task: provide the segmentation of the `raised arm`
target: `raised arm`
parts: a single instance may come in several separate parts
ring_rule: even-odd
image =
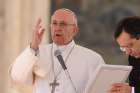
[[[39,45],[41,42],[43,34],[45,29],[44,29],[41,24],[41,20],[40,18],[37,22],[33,32],[32,40],[30,44],[30,46],[29,46],[16,58],[15,62],[11,65],[9,73],[12,80],[17,83],[32,84],[33,82],[33,68],[37,61],[39,61],[39,57],[35,55],[35,51],[38,50],[39,46]]]

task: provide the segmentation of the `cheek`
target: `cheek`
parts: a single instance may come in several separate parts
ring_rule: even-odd
[[[67,40],[67,41],[71,41],[72,40],[74,36],[73,37],[73,33],[69,33],[67,37],[66,36]]]
[[[65,33],[66,38],[68,39],[72,37],[72,33],[70,32],[66,32],[68,33]]]
[[[135,50],[136,52],[140,52],[140,48],[136,48]]]
[[[134,48],[135,51],[140,51],[140,47],[139,44],[135,43],[133,48]]]

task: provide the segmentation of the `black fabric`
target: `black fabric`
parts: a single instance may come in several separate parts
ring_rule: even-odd
[[[129,56],[128,62],[129,60],[129,65],[133,66],[133,68],[140,70],[140,58],[135,58],[131,56]]]
[[[134,91],[135,89],[135,93],[140,93],[140,87],[135,87]]]
[[[129,61],[129,65],[133,66],[133,68],[129,76],[129,82],[130,86],[134,86],[135,88],[135,93],[140,93],[140,58],[135,58],[131,56],[129,56],[128,61]]]

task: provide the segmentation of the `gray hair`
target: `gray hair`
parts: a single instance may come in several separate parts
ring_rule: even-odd
[[[77,17],[75,13],[71,10],[66,8],[62,8],[57,10],[53,13],[53,16],[56,12],[61,11],[66,11],[72,14],[73,15],[73,19],[76,26],[78,26]]]

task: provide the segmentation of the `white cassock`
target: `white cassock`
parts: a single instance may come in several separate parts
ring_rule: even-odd
[[[76,89],[77,93],[86,93],[84,92],[88,86],[88,84],[95,73],[96,70],[99,65],[104,64],[104,61],[100,55],[93,51],[89,49],[76,45],[74,41],[73,41],[67,45],[63,46],[57,46],[56,44],[52,43],[53,44],[44,45],[39,47],[39,55],[35,56],[33,51],[28,47],[17,57],[15,61],[12,65],[10,73],[11,79],[17,83],[22,84],[29,84],[33,86],[33,93],[51,93],[51,88],[50,83],[52,83],[55,76],[59,85],[55,87],[55,93],[76,93],[74,88],[72,87],[74,86]],[[73,86],[72,85],[69,78],[67,76],[61,66],[58,60],[54,55],[54,51],[55,51],[59,49],[62,53],[62,55],[66,65],[68,71],[70,75],[71,79],[73,83]],[[34,76],[33,74],[34,72]]]

